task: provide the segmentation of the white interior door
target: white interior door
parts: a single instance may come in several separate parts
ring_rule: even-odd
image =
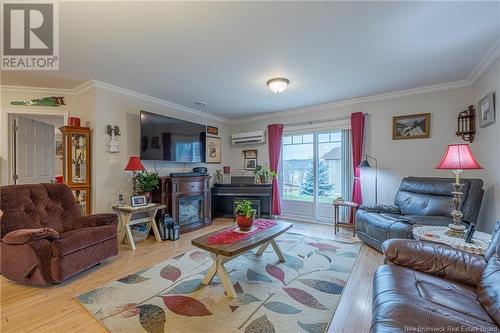
[[[55,129],[53,125],[21,116],[13,116],[14,136],[14,154],[15,152],[14,176],[15,184],[48,183],[54,179],[55,158]]]

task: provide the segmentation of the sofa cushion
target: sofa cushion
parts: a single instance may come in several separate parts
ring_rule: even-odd
[[[53,253],[54,256],[64,256],[71,253],[96,244],[112,238],[116,238],[117,230],[115,225],[103,225],[103,226],[83,228],[70,231],[61,234],[59,239],[52,243]]]
[[[453,223],[453,221],[451,217],[443,216],[435,216],[413,215],[405,215],[400,217],[401,220],[411,224],[427,225],[436,226],[448,226],[448,224]]]
[[[83,271],[102,262],[107,258],[109,258],[118,254],[117,238],[112,238],[62,256],[52,257],[52,274],[55,281],[60,282],[68,277]]]
[[[452,327],[461,331],[462,327],[477,327],[496,328],[496,325],[479,302],[474,288],[407,268],[394,265],[383,265],[378,268],[374,276],[372,332],[386,332],[397,327],[401,331],[421,327]]]
[[[482,278],[477,289],[479,302],[480,302],[492,318],[495,320],[496,324],[500,326],[500,261],[497,255],[493,255],[488,262],[486,267],[482,274]]]

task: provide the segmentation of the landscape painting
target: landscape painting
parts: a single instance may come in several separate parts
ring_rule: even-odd
[[[430,138],[430,113],[425,113],[423,114],[418,114],[401,116],[397,116],[393,117],[393,140],[411,139]]]

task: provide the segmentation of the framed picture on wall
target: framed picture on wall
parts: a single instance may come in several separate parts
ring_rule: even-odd
[[[244,155],[244,158],[247,159],[252,159],[252,158],[256,159],[257,157],[257,150],[245,150],[243,151]]]
[[[206,163],[221,163],[221,138],[217,137],[213,137],[207,136],[206,139],[206,150],[205,154],[206,158]]]
[[[257,159],[255,158],[251,158],[249,159],[244,159],[244,168],[245,170],[254,171],[256,168],[257,163]]]
[[[415,114],[411,115],[397,116],[393,117],[393,140],[417,139],[426,138],[430,138],[430,113],[425,113],[421,114]]]
[[[490,93],[479,101],[478,105],[479,115],[479,123],[481,128],[484,128],[495,123],[495,112],[494,97],[494,93]]]
[[[63,146],[62,135],[60,134],[56,134],[55,137],[55,155],[62,158],[63,154]]]
[[[218,135],[218,128],[213,126],[207,126],[206,130],[207,134],[214,135]]]

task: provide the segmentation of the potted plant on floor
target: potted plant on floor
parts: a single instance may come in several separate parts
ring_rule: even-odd
[[[253,219],[256,211],[252,207],[251,201],[247,200],[243,200],[237,202],[235,206],[236,221],[241,231],[250,231],[253,224]]]
[[[146,170],[136,175],[137,186],[140,193],[141,194],[146,196],[148,202],[151,202],[151,192],[158,188],[160,179],[157,172],[149,172]]]

